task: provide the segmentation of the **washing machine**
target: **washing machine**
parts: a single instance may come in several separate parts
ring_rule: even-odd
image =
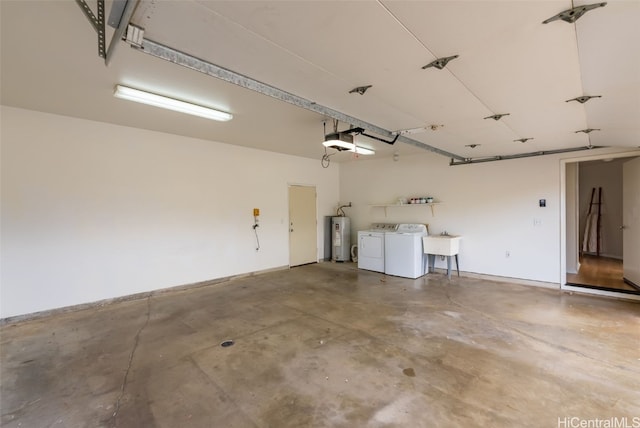
[[[427,236],[427,227],[423,224],[399,224],[395,231],[386,233],[384,241],[385,267],[385,274],[414,279],[424,275],[422,237]]]
[[[378,272],[384,273],[385,269],[385,234],[396,230],[397,224],[381,223],[374,223],[369,230],[358,231],[358,268]]]

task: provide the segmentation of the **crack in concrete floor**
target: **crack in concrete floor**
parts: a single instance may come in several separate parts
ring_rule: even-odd
[[[124,396],[128,378],[136,351],[140,340],[140,336],[149,323],[151,312],[151,295],[146,297],[147,305],[147,312],[145,322],[138,330],[134,338],[134,343],[129,358],[123,379],[120,391],[114,406],[115,410],[112,416],[112,426],[117,428],[117,418],[120,408],[120,403]]]

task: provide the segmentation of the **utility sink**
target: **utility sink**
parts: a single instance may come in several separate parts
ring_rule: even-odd
[[[458,254],[459,252],[460,243],[462,236],[450,235],[432,235],[423,237],[423,252],[426,254],[430,254],[448,256],[452,256]]]

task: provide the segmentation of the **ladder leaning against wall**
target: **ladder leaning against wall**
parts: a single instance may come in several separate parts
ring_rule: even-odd
[[[585,230],[583,238],[582,253],[594,253],[594,251],[599,258],[601,249],[601,239],[602,193],[602,189],[600,186],[597,190],[597,202],[594,202],[596,195],[596,187],[592,188],[592,189],[588,212],[585,223]]]

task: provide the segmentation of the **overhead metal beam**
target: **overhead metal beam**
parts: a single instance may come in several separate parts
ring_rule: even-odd
[[[465,165],[477,163],[483,163],[496,161],[522,158],[540,156],[563,153],[579,151],[588,150],[606,147],[607,146],[582,146],[582,147],[563,149],[549,150],[517,154],[486,157],[480,158],[467,158],[461,161],[456,161],[452,158],[449,166]]]
[[[101,58],[106,58],[105,29],[105,19],[104,15],[105,4],[104,0],[97,0],[97,17],[93,12],[85,0],[75,0],[97,33],[98,35],[98,53]]]
[[[222,67],[145,38],[138,50],[147,54],[205,74],[279,100],[357,127],[363,128],[373,133],[393,139],[397,134],[372,124],[293,94]],[[427,150],[460,161],[465,161],[464,157],[451,153],[401,135],[397,141]]]
[[[129,24],[134,11],[139,1],[140,0],[124,0],[124,6],[121,17],[118,21],[118,25],[111,39],[105,58],[105,64],[108,66],[120,41],[121,41]],[[114,11],[112,9],[112,16],[109,18],[115,20],[116,16],[113,16]],[[121,2],[117,3],[121,5]]]

